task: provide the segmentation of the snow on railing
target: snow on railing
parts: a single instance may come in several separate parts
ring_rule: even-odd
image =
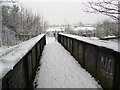
[[[80,36],[68,34],[63,33],[59,33],[59,34],[69,37],[82,41],[86,43],[92,44],[95,45],[102,47],[103,47],[114,50],[115,51],[120,52],[119,48],[117,47],[120,45],[120,41],[118,44],[118,42],[108,41],[102,40],[94,39],[87,37]]]
[[[1,53],[0,54],[0,78],[4,77],[6,73],[12,69],[13,69],[13,68],[16,64],[19,60],[20,61],[27,52],[30,51],[31,48],[45,35],[43,34],[41,35],[39,35],[33,38],[18,45],[13,48],[7,50]]]
[[[103,88],[120,88],[119,82],[120,82],[119,74],[120,68],[120,52],[118,48],[119,47],[119,43],[111,41],[106,41],[100,40],[84,37],[68,34],[59,33],[58,36],[58,42],[71,53],[71,55],[75,57],[76,59],[80,64],[80,65],[92,74],[99,82]]]

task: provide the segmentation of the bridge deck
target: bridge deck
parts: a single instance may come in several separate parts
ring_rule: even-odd
[[[75,59],[71,56],[69,52],[64,49],[58,42],[53,39],[55,38],[47,38],[47,44],[44,49],[43,52],[42,57],[40,62],[41,66],[40,66],[35,79],[34,84],[37,88],[100,88],[100,86],[96,81],[86,70],[81,67]]]

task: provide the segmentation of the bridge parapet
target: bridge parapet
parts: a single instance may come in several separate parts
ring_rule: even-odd
[[[14,54],[11,59],[10,58],[6,58],[8,59],[8,65],[9,63],[10,62],[15,61],[15,63],[11,66],[9,68],[3,69],[4,72],[2,76],[2,89],[5,89],[12,88],[10,89],[17,88],[15,89],[20,88],[32,88],[32,86],[31,86],[34,79],[34,77],[36,73],[35,73],[39,65],[40,58],[45,44],[46,44],[46,38],[44,34],[40,35],[31,39],[30,40],[25,42],[26,43],[23,43],[17,48],[10,53],[13,53]],[[5,56],[1,57],[0,59],[4,60],[6,59]],[[16,55],[20,55],[18,56],[16,58]],[[13,60],[11,61],[9,61],[9,60]]]
[[[120,89],[120,59],[120,54],[119,47],[118,43],[114,43],[107,41],[97,40],[93,40],[89,38],[83,37],[67,34],[59,33],[58,35],[58,39],[59,43],[61,43],[71,54],[71,55],[75,57],[76,59],[81,65],[84,68],[93,76],[96,78],[96,79],[101,85],[104,89],[113,88],[111,89],[118,88]]]

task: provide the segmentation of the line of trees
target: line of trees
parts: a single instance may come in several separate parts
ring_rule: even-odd
[[[116,22],[114,21],[115,22],[108,20],[104,20],[104,21],[100,23],[100,22],[96,24],[96,37],[101,38],[105,37],[106,36],[114,36],[119,37],[119,33],[118,26],[119,28],[117,20]]]
[[[0,33],[2,36],[0,37],[1,39],[0,46],[4,44],[5,45],[9,46],[18,44],[23,41],[27,40],[44,32],[45,32],[46,29],[48,25],[47,21],[41,16],[38,14],[33,14],[31,10],[25,9],[24,7],[16,5],[17,4],[8,5],[10,4],[1,4],[1,9],[2,7],[1,11],[2,17],[2,32],[0,32]]]
[[[22,7],[20,7],[16,5],[11,6],[5,5],[3,5],[2,8],[2,17],[3,17],[2,21],[3,25],[4,25],[8,28],[14,31],[18,34],[33,34],[37,35],[43,32],[47,25],[47,23],[40,15],[34,14],[29,10],[26,9]]]

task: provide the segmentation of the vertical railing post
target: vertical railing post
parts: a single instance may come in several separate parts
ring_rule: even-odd
[[[116,53],[118,54],[114,53],[115,58],[116,57],[115,63],[114,74],[115,72],[114,77],[114,81],[113,88],[114,88],[118,89],[119,87],[119,90],[120,90],[120,60],[119,61],[120,57],[120,54]]]

